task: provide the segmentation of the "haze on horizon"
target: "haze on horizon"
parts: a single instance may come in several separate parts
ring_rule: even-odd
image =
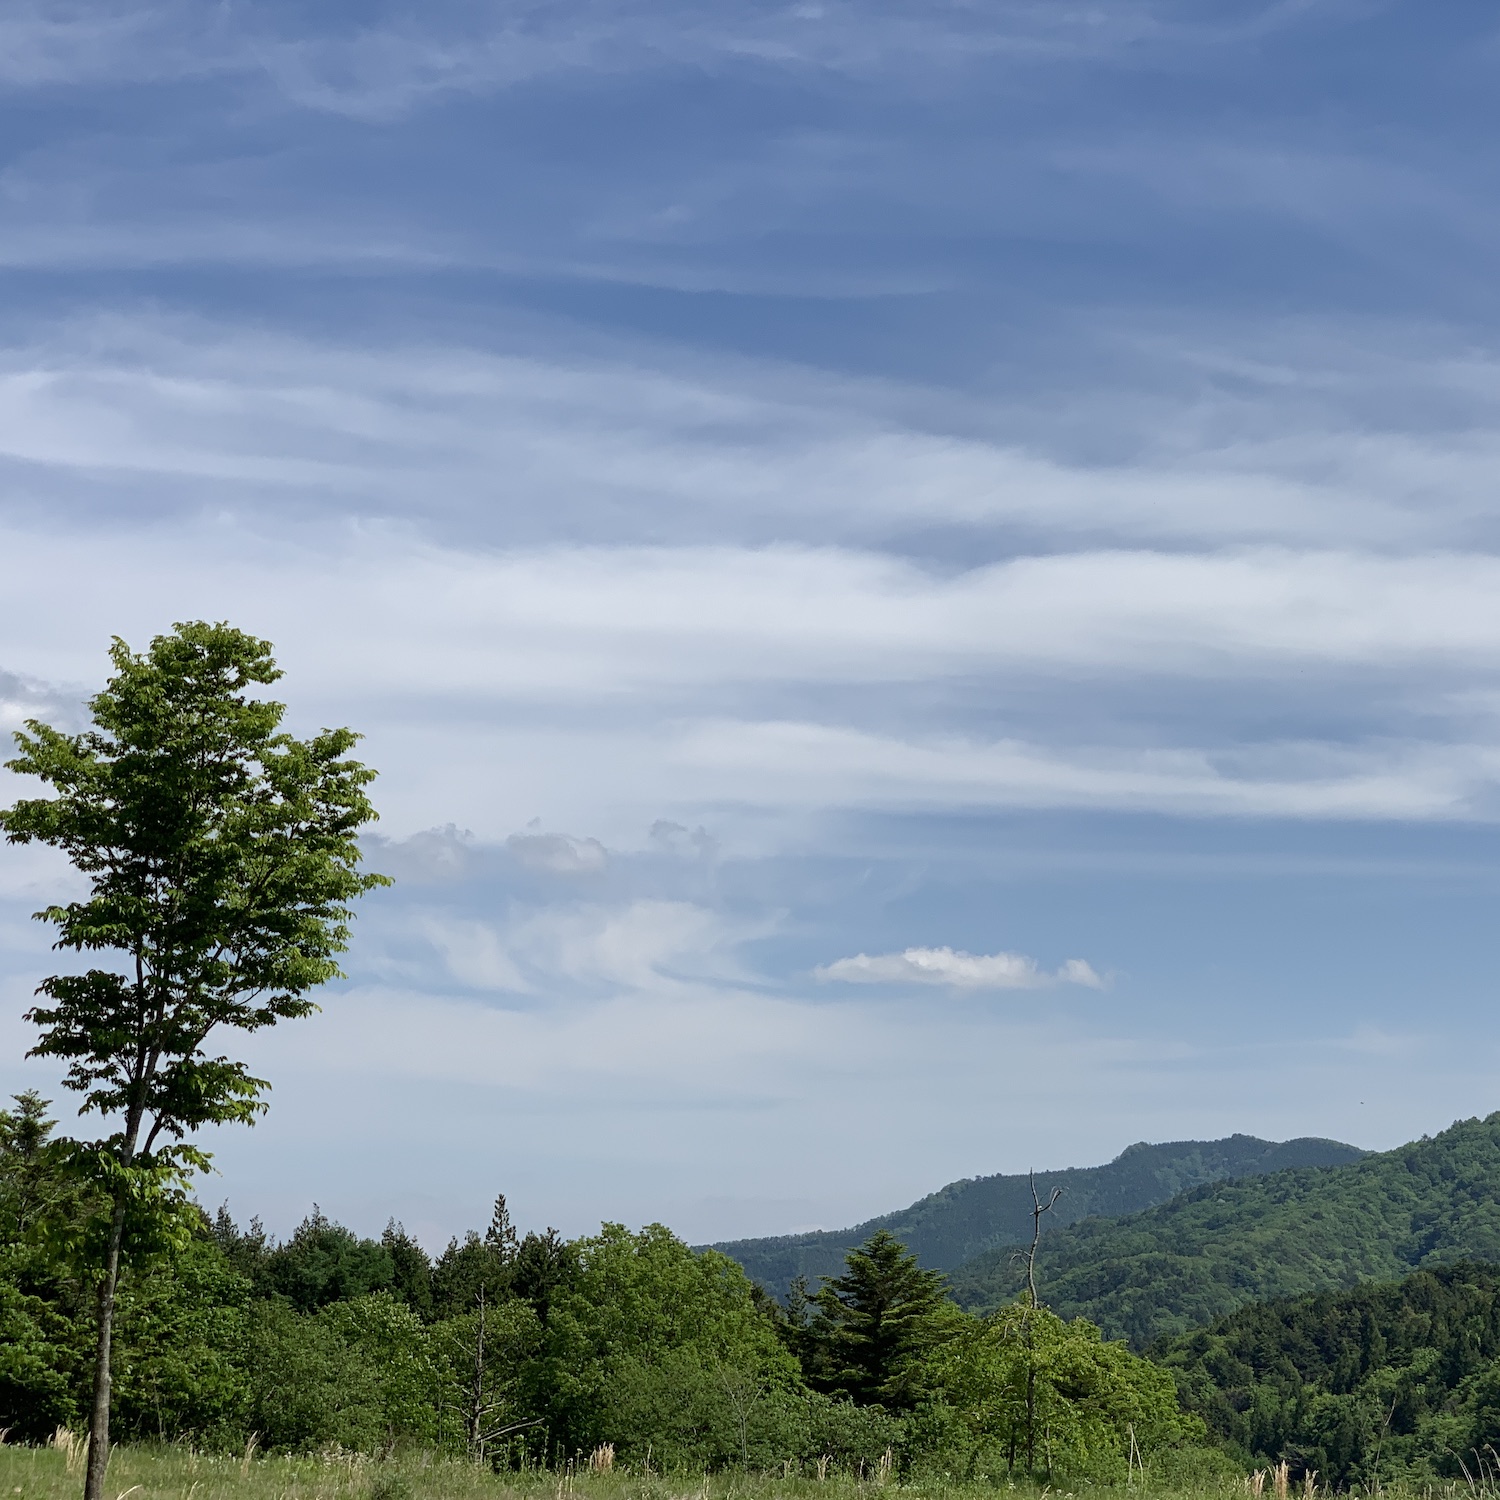
[[[483,1221],[503,1190],[522,1228],[663,1220],[692,1242],[854,1224],[963,1176],[1105,1162],[1136,1139],[1322,1135],[1380,1149],[1500,1105],[1493,929],[1500,890],[1500,308],[1495,281],[1500,24],[1490,7],[1353,0],[1004,0],[685,6],[669,0],[432,0],[423,6],[21,0],[0,23],[0,567],[0,729],[33,715],[75,723],[115,633],[138,645],[180,618],[224,618],[275,641],[296,728],[346,722],[364,733],[383,821],[369,857],[398,883],[363,904],[345,983],[316,1019],[255,1039],[252,1062],[275,1086],[265,1122],[209,1141],[222,1172],[200,1195],[286,1233],[312,1205],[368,1233],[394,1215],[430,1244]],[[30,850],[0,850],[0,1089],[58,1091],[20,1018],[50,957],[30,911],[71,888],[68,871]]]

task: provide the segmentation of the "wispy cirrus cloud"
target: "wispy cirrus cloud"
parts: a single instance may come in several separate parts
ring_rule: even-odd
[[[969,70],[993,58],[1040,63],[1116,58],[1137,67],[1146,51],[1155,59],[1254,40],[1301,24],[1300,7],[1269,3],[1216,15],[1170,0],[1130,0],[1103,11],[1092,5],[999,0],[983,6],[830,0],[794,5],[748,0],[707,11],[675,0],[569,0],[566,4],[495,3],[384,7],[378,19],[327,8],[309,28],[307,13],[269,2],[206,9],[175,0],[73,0],[63,5],[20,4],[0,24],[0,79],[17,88],[116,80],[156,81],[221,73],[260,76],[294,105],[376,122],[396,118],[444,94],[492,92],[558,73],[748,65],[886,79],[933,71]]]
[[[20,289],[0,324],[0,664],[0,729],[32,709],[67,723],[115,631],[137,645],[181,617],[229,618],[275,640],[294,728],[348,722],[363,731],[387,834],[368,854],[398,882],[364,903],[344,989],[315,1022],[251,1039],[278,1102],[252,1143],[226,1150],[236,1206],[286,1227],[334,1182],[364,1229],[428,1196],[438,1245],[505,1188],[532,1223],[663,1218],[703,1238],[862,1218],[960,1175],[1108,1158],[1129,1140],[1256,1130],[1389,1144],[1492,1090],[1492,849],[1500,812],[1499,354],[1493,298],[1491,21],[1476,9],[1366,0],[813,0],[334,3],[22,0],[0,16],[0,261]],[[52,1090],[18,1019],[49,959],[28,912],[70,888],[57,865],[12,850],[0,870],[4,1072]],[[1330,1038],[1403,1034],[1413,992],[1430,995],[1431,1049],[1403,1053],[1405,1114],[1364,1122],[1371,1059]],[[1247,1006],[1317,1070],[1244,1045]],[[1126,1005],[1060,1004],[1113,976]],[[898,1092],[915,1107],[877,1119],[860,1104]],[[892,932],[950,945],[886,951]]]
[[[862,952],[816,968],[813,973],[818,980],[858,984],[906,985],[931,985],[963,990],[1036,990],[1067,984],[1102,990],[1106,983],[1085,959],[1067,959],[1054,971],[1043,970],[1034,958],[1014,952],[976,954],[945,947],[911,947],[902,951],[872,956]]]

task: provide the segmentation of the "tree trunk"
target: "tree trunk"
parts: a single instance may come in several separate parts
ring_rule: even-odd
[[[1035,1475],[1035,1379],[1034,1358],[1029,1356],[1026,1395],[1026,1454],[1028,1475]],[[85,1499],[92,1500],[92,1496]]]
[[[112,1330],[126,1207],[122,1197],[115,1204],[111,1227],[111,1237],[104,1275],[98,1291],[96,1364],[89,1430],[89,1445],[84,1500],[102,1500],[110,1450],[109,1429],[111,1394],[111,1356]]]
[[[484,1355],[486,1324],[486,1305],[484,1288],[482,1284],[477,1297],[478,1304],[473,1381],[470,1396],[468,1447],[471,1461],[482,1464],[484,1459],[486,1406],[484,1399]]]

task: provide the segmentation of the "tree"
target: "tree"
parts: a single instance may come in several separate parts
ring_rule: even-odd
[[[453,1237],[431,1270],[431,1302],[438,1317],[464,1316],[474,1311],[482,1295],[487,1305],[495,1306],[510,1296],[518,1249],[504,1194],[499,1194],[495,1201],[489,1226],[482,1238],[474,1231],[468,1232],[462,1242]]]
[[[941,1338],[944,1329],[962,1314],[946,1297],[944,1275],[924,1268],[890,1231],[882,1228],[846,1257],[846,1273],[826,1281],[812,1300],[818,1310],[802,1337],[815,1383],[831,1394],[847,1396],[858,1404],[877,1403],[897,1408],[911,1405],[910,1368]]]
[[[1203,1422],[1181,1411],[1171,1374],[1116,1343],[1104,1342],[1097,1327],[1083,1319],[1066,1322],[1045,1308],[1024,1301],[986,1318],[967,1321],[933,1357],[928,1373],[934,1402],[949,1418],[971,1474],[1003,1464],[1008,1476],[1020,1462],[1028,1472],[1062,1473],[1109,1483],[1127,1478],[1143,1454],[1203,1440]]]
[[[743,1461],[773,1461],[764,1437],[784,1424],[785,1409],[801,1391],[795,1361],[782,1346],[774,1326],[756,1304],[750,1282],[738,1264],[714,1250],[695,1253],[660,1224],[632,1233],[618,1224],[604,1224],[599,1234],[572,1244],[574,1271],[568,1283],[551,1288],[535,1397],[549,1416],[549,1437],[566,1452],[612,1443],[626,1463],[651,1459],[664,1469],[713,1467]]]
[[[67,1175],[46,1102],[31,1090],[14,1096],[14,1110],[0,1110],[0,1428],[9,1430],[13,1440],[40,1442],[58,1427],[76,1421],[75,1377],[88,1346],[86,1299],[40,1229],[59,1220],[77,1221],[86,1212],[78,1184]]]
[[[529,1362],[536,1356],[544,1333],[531,1304],[513,1297],[496,1307],[487,1302],[485,1287],[480,1284],[473,1313],[449,1319],[435,1328],[434,1346],[445,1376],[442,1407],[455,1415],[469,1459],[482,1465],[493,1445],[543,1424],[544,1417],[524,1409],[524,1391]]]
[[[37,988],[45,1002],[28,1013],[42,1035],[32,1054],[66,1061],[65,1084],[84,1095],[82,1107],[119,1123],[103,1141],[75,1143],[74,1166],[92,1179],[104,1204],[85,1246],[97,1273],[97,1333],[85,1500],[100,1500],[109,1450],[111,1334],[122,1253],[150,1245],[185,1229],[183,1184],[208,1158],[186,1139],[204,1125],[255,1120],[267,1085],[239,1062],[204,1051],[211,1034],[225,1027],[249,1031],[312,1012],[311,989],[340,975],[335,956],[347,947],[351,901],[386,878],[359,871],[358,830],[376,817],[364,790],[375,774],[348,756],[358,737],[347,729],[325,730],[302,741],[281,730],[284,705],[248,694],[280,678],[269,644],[224,624],[179,624],[138,655],[116,637],[109,653],[116,672],[90,701],[91,728],[71,735],[33,719],[16,736],[19,753],[7,767],[48,784],[52,797],[19,801],[0,815],[6,840],[59,847],[89,882],[89,896],[36,913],[57,928],[56,949],[113,957],[114,965],[52,975]]]
[[[278,1246],[266,1256],[258,1278],[259,1289],[285,1297],[299,1311],[310,1312],[331,1303],[391,1290],[396,1284],[397,1274],[394,1259],[387,1244],[358,1236],[351,1230],[328,1219],[315,1203],[313,1210],[301,1223],[287,1242]]]

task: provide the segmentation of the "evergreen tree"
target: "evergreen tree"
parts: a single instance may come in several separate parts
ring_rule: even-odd
[[[266,1260],[258,1288],[285,1297],[298,1311],[309,1312],[326,1305],[394,1289],[397,1274],[390,1251],[380,1242],[361,1238],[350,1230],[328,1219],[315,1204],[312,1213],[300,1224],[289,1241],[273,1250]]]
[[[517,1235],[511,1220],[505,1195],[501,1193],[496,1197],[489,1226],[484,1237],[486,1245],[505,1262],[514,1261],[517,1251]]]
[[[432,1275],[431,1261],[423,1247],[407,1234],[403,1226],[392,1217],[383,1233],[381,1243],[391,1260],[393,1271],[393,1291],[412,1311],[425,1320],[430,1318],[433,1312]]]
[[[271,1253],[271,1244],[259,1217],[253,1217],[247,1230],[241,1230],[231,1215],[226,1202],[220,1206],[213,1219],[210,1232],[223,1256],[237,1272],[253,1284],[263,1284],[266,1264]]]
[[[471,1230],[461,1242],[453,1238],[431,1270],[432,1308],[438,1317],[459,1317],[474,1312],[482,1300],[491,1308],[511,1296],[518,1254],[517,1237],[510,1218],[504,1193],[496,1198],[489,1225],[483,1237]]]
[[[889,1231],[881,1228],[862,1246],[847,1255],[844,1275],[826,1280],[812,1300],[816,1310],[803,1336],[812,1383],[830,1394],[847,1397],[858,1404],[880,1404],[899,1409],[914,1404],[913,1365],[937,1343],[946,1324],[958,1314],[946,1297],[944,1274],[924,1269]]]
[[[571,1284],[578,1271],[578,1252],[575,1245],[562,1239],[554,1228],[549,1227],[542,1236],[530,1231],[521,1242],[516,1257],[512,1284],[514,1292],[531,1304],[544,1326],[548,1321],[550,1310],[559,1293]]]

